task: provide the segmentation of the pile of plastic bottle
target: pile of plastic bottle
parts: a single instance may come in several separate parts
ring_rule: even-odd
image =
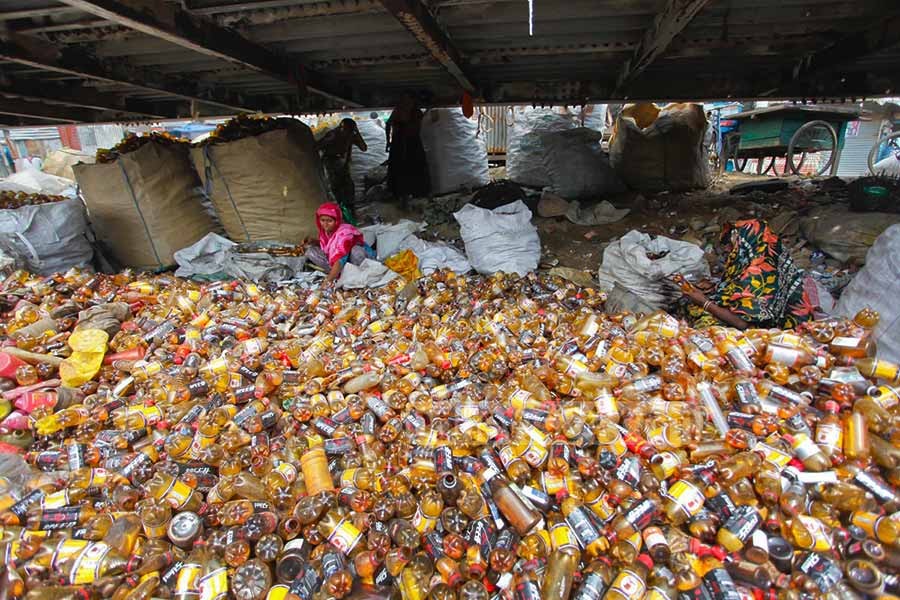
[[[42,279],[17,271],[0,283],[0,299],[10,308],[0,327],[2,522],[0,597],[54,600],[173,598],[179,600],[397,598],[408,600],[566,599],[599,600],[864,598],[899,594],[900,475],[898,366],[872,357],[876,313],[811,323],[796,330],[693,329],[666,313],[605,315],[603,294],[546,276],[463,277],[440,271],[413,283],[352,292],[270,287],[235,281],[200,284],[170,276],[67,274]]]
[[[0,194],[0,209],[16,209],[25,206],[33,206],[62,201],[68,199],[63,196],[21,192],[3,191]]]

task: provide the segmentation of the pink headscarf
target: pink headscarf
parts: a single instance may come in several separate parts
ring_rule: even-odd
[[[327,256],[330,265],[333,265],[349,253],[354,246],[364,244],[364,239],[362,234],[356,227],[342,222],[342,215],[340,207],[334,203],[324,203],[316,210],[316,223],[319,235],[320,246]],[[327,216],[335,219],[337,226],[332,234],[326,233],[320,222],[321,216]]]

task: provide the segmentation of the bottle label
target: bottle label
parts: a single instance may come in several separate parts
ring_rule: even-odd
[[[654,465],[659,468],[663,475],[662,479],[668,479],[677,469],[682,463],[680,457],[674,452],[667,451],[657,454],[654,458]]]
[[[810,540],[802,540],[807,543],[801,547],[817,552],[824,552],[829,551],[832,547],[830,533],[822,522],[816,518],[804,515],[798,515],[797,518],[802,526],[809,535]]]
[[[900,403],[900,395],[897,390],[887,386],[878,386],[876,394],[869,394],[869,397],[885,410],[889,410]]]
[[[588,516],[582,513],[583,509],[579,507],[571,511],[565,518],[574,533],[576,538],[583,549],[585,549],[598,539],[600,535]]]
[[[100,576],[103,561],[111,549],[108,545],[103,542],[93,542],[80,553],[74,562],[70,576],[70,583],[73,585],[79,585],[90,584],[97,580]]]
[[[624,569],[619,573],[610,586],[610,591],[614,590],[629,600],[639,600],[644,596],[646,589],[646,583],[639,575],[628,569]]]
[[[669,437],[669,425],[662,425],[651,430],[647,435],[647,441],[657,448],[662,450],[669,449],[673,449],[677,447]]]
[[[678,480],[668,491],[668,497],[672,500],[676,507],[684,513],[688,517],[694,516],[702,510],[705,499],[704,496],[700,490],[692,484],[684,480]]]
[[[785,468],[792,458],[791,456],[777,449],[762,442],[758,442],[754,447],[754,451],[762,452],[765,458],[765,461],[771,464],[777,468],[779,472]]]
[[[56,546],[50,562],[50,569],[54,570],[58,568],[59,564],[68,559],[75,556],[87,547],[91,543],[85,540],[65,540]]]
[[[281,584],[277,584],[270,588],[266,596],[265,600],[285,600],[289,592],[290,594],[290,589],[287,585]]]
[[[547,472],[541,472],[540,477],[543,491],[550,496],[555,496],[560,492],[568,489],[568,478],[564,476],[560,476]]]
[[[648,549],[651,549],[656,546],[667,546],[669,545],[661,529],[655,526],[646,528],[643,532],[643,539]]]
[[[839,452],[842,447],[843,439],[843,429],[839,423],[820,423],[816,429],[815,438],[816,443],[827,449],[832,453]]]
[[[39,527],[41,531],[53,531],[67,529],[77,526],[79,523],[80,506],[66,507],[48,510],[42,513],[39,523]]]
[[[436,527],[438,519],[436,518],[429,517],[423,513],[421,506],[419,506],[412,520],[413,525],[420,534],[433,531]]]
[[[883,517],[879,514],[868,512],[854,512],[851,516],[851,523],[856,526],[862,529],[871,537],[876,537],[875,533],[879,523]]]
[[[826,592],[836,585],[843,577],[842,571],[835,562],[820,554],[814,553],[810,553],[798,566],[798,570],[809,577],[817,586],[821,592]]]
[[[717,568],[711,570],[704,575],[703,580],[703,585],[709,593],[712,598],[716,600],[741,600],[741,597],[730,574],[724,568]]]
[[[221,567],[205,575],[199,579],[200,600],[217,600],[226,596],[228,592],[228,581],[227,568]]]
[[[788,366],[792,366],[798,361],[800,354],[797,349],[778,345],[776,344],[770,344],[768,347],[768,351],[770,358],[769,363],[780,363]]]
[[[348,555],[359,542],[362,537],[362,533],[350,522],[346,519],[342,519],[328,537],[328,540],[333,546],[346,555]]]
[[[199,595],[197,584],[203,570],[201,565],[194,563],[184,563],[178,573],[175,588],[176,595],[183,597],[195,597]]]
[[[578,545],[577,540],[567,523],[561,522],[554,526],[551,530],[551,543],[554,550],[560,550],[565,549],[578,550]]]
[[[189,500],[193,492],[193,488],[176,478],[173,478],[169,488],[160,497],[168,501],[177,509],[183,508]]]
[[[541,467],[547,459],[549,452],[547,447],[532,439],[521,457],[533,467],[537,468]]]
[[[601,600],[606,590],[606,586],[601,575],[595,573],[588,573],[573,597],[573,600]]]
[[[290,592],[295,595],[301,600],[311,600],[311,599],[320,586],[319,576],[314,568],[308,563],[305,562],[301,564],[300,571],[290,585]]]
[[[794,435],[795,444],[793,448],[796,455],[802,460],[804,460],[822,451],[818,448],[815,444],[805,433],[799,432]]]
[[[41,501],[41,507],[44,509],[56,509],[64,507],[69,504],[69,490],[65,489],[57,492],[52,493],[43,497]]]
[[[608,392],[604,390],[594,399],[595,408],[599,416],[610,417],[618,417],[620,413],[618,407],[615,397]]]
[[[30,505],[41,500],[45,497],[45,492],[40,489],[35,489],[24,496],[17,502],[8,509],[20,519],[24,518],[28,511]]]
[[[289,484],[295,481],[298,473],[297,469],[293,464],[286,462],[281,462],[274,470],[281,474]]]

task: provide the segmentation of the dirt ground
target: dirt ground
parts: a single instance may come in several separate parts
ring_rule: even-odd
[[[778,210],[778,195],[758,192],[750,195],[735,196],[727,192],[739,183],[771,181],[771,177],[728,173],[715,179],[709,189],[682,193],[643,194],[630,192],[614,197],[598,199],[609,201],[619,208],[630,208],[631,212],[619,222],[600,226],[585,226],[574,224],[564,217],[544,218],[535,214],[533,221],[540,235],[543,253],[541,267],[546,268],[556,266],[569,267],[595,273],[601,262],[603,250],[609,241],[616,239],[634,228],[650,234],[690,240],[703,246],[703,238],[719,230],[725,219],[744,218],[758,215],[761,202],[770,212]],[[451,214],[470,198],[466,193],[429,199],[414,200],[410,207],[404,208],[394,203],[377,203],[376,209],[381,221],[389,223],[405,219],[428,222],[428,229],[419,235],[425,239],[450,242],[463,249],[457,225]],[[541,192],[528,190],[536,199]],[[448,212],[441,214],[439,209],[444,206]],[[725,207],[733,208],[720,215]]]

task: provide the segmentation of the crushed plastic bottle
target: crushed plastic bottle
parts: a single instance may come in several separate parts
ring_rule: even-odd
[[[2,320],[0,435],[0,541],[5,559],[0,594],[12,598],[143,600],[402,598],[406,600],[631,600],[859,598],[899,595],[900,474],[898,366],[874,358],[877,313],[810,323],[793,330],[692,329],[666,313],[605,315],[603,294],[546,276],[463,277],[442,270],[409,285],[399,280],[382,289],[353,292],[299,289],[232,281],[199,284],[165,275],[71,273],[41,278],[17,271],[0,283],[0,299],[9,309]],[[129,307],[126,319],[96,316],[116,303]]]

